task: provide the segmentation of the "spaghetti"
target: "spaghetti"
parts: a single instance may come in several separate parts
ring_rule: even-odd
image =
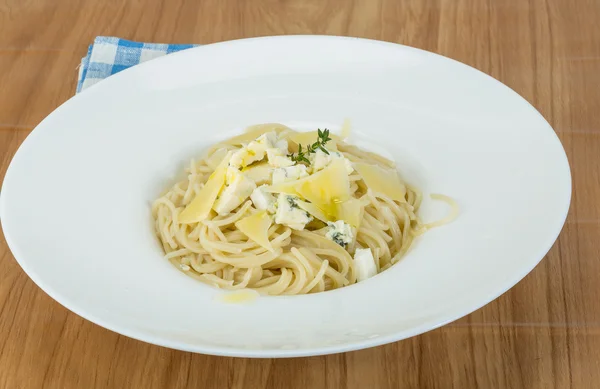
[[[417,216],[422,197],[420,192],[399,179],[394,163],[378,155],[357,148],[328,133],[297,133],[282,125],[271,124],[251,127],[247,133],[214,146],[201,161],[192,160],[186,170],[187,178],[177,183],[153,203],[152,210],[156,232],[168,260],[187,275],[216,287],[231,290],[252,289],[266,295],[289,295],[322,292],[350,285],[386,270],[399,261],[411,246],[414,239],[432,225],[422,224]],[[457,209],[451,198],[442,198]],[[302,143],[312,136],[311,142]]]

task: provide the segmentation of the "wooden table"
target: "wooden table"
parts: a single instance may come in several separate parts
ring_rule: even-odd
[[[1,237],[0,249],[0,388],[399,388],[502,388],[579,389],[600,387],[600,31],[600,1],[596,0],[223,0],[3,0],[0,4],[0,171],[2,177],[16,149],[39,121],[74,93],[77,65],[96,35],[112,35],[142,41],[181,43],[206,43],[246,37],[280,34],[332,34],[358,36],[397,42],[440,53],[480,69],[507,84],[537,107],[559,134],[569,157],[573,174],[573,201],[567,223],[556,245],[530,275],[503,296],[473,314],[443,328],[395,344],[347,354],[288,360],[254,360],[213,357],[171,350],[128,339],[79,318],[48,297],[22,272]]]

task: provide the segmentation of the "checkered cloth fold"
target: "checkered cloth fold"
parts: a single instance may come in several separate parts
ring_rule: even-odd
[[[171,53],[197,46],[192,44],[169,44],[143,43],[131,41],[114,37],[109,37],[99,36],[94,41],[94,43],[89,46],[87,54],[82,60],[79,69],[78,81],[76,93],[78,93],[92,85],[112,75],[137,64]]]

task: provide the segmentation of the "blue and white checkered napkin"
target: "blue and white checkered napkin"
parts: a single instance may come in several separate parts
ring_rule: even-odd
[[[79,69],[78,81],[76,93],[78,93],[92,85],[112,75],[137,64],[171,53],[197,46],[192,44],[163,44],[134,42],[114,37],[106,37],[100,36],[95,39],[93,44],[89,46],[87,54],[82,60]]]

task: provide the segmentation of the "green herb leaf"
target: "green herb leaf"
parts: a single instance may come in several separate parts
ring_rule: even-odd
[[[329,137],[330,133],[328,129],[323,130],[319,129],[317,130],[318,136],[318,141],[310,145],[306,146],[306,151],[303,152],[302,145],[298,144],[298,153],[296,154],[293,153],[288,155],[288,158],[297,163],[299,162],[303,162],[310,165],[310,162],[307,157],[310,154],[314,154],[318,150],[320,150],[329,156],[330,154],[327,149],[324,147],[327,142],[333,140]]]

